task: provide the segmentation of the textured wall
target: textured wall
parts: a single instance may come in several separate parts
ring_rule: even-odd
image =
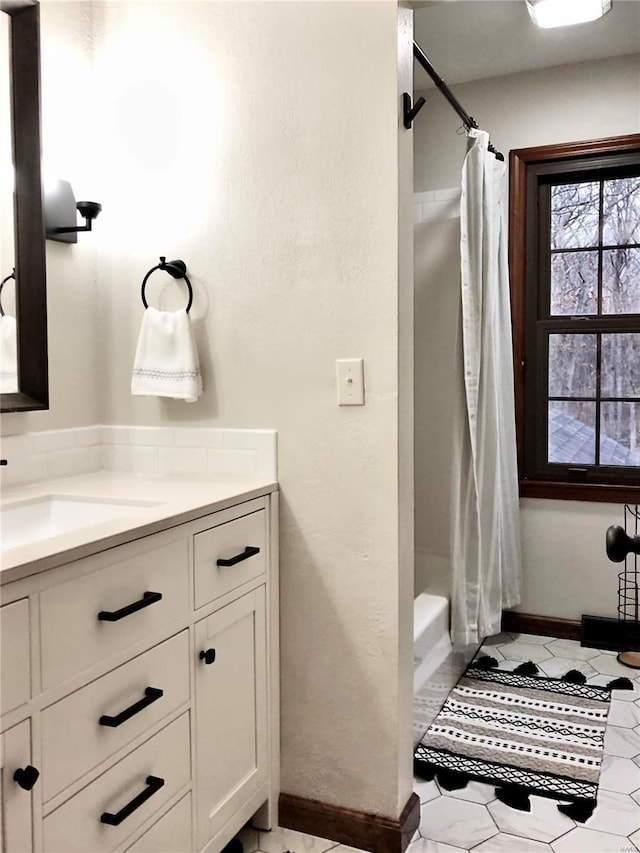
[[[416,532],[417,587],[440,588],[447,585],[450,572],[449,554],[450,442],[446,422],[456,415],[453,410],[451,359],[459,309],[459,220],[420,223],[416,227]],[[640,132],[640,54],[588,63],[582,63],[457,85],[453,88],[462,105],[489,131],[496,146],[507,156],[509,149]],[[583,613],[614,616],[617,604],[617,577],[604,552],[604,534],[608,525],[622,521],[622,506],[542,500],[523,500],[521,504],[525,582],[521,612],[576,619]],[[415,186],[416,192],[458,187],[466,143],[464,136],[455,136],[460,121],[439,93],[430,90],[415,132]]]
[[[96,4],[94,108],[100,117],[99,199],[105,204],[100,226],[98,270],[102,422],[277,428],[281,487],[282,655],[282,789],[290,793],[395,816],[410,794],[410,749],[399,743],[399,730],[409,739],[411,564],[399,569],[398,400],[398,245],[397,12],[395,2],[287,3],[103,3]],[[130,397],[130,372],[141,314],[140,280],[161,254],[185,259],[195,291],[193,317],[204,373],[205,395],[196,405]],[[336,407],[335,358],[361,356],[365,359],[367,405],[363,408]],[[148,284],[149,303],[175,308],[183,297],[174,283],[164,290],[159,272]]]

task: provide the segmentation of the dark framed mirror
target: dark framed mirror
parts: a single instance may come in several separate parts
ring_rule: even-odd
[[[39,4],[24,0],[1,0],[0,10],[9,16],[10,96],[13,166],[15,171],[14,216],[16,337],[17,341],[17,390],[0,394],[0,412],[14,412],[49,409],[48,376],[45,238],[41,173],[40,91],[40,45]]]

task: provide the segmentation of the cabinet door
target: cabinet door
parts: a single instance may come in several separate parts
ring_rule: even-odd
[[[13,777],[17,770],[26,771],[23,784],[31,785],[30,772],[32,777],[31,756],[30,721],[26,720],[4,732],[0,737],[1,785],[0,810],[0,850],[4,853],[30,853],[33,848],[32,821],[32,792],[23,788]]]
[[[0,713],[5,713],[28,701],[31,695],[30,682],[30,640],[29,603],[28,598],[0,607]]]
[[[196,651],[196,793],[197,803],[196,848],[201,849],[245,801],[254,794],[267,779],[267,714],[265,600],[265,589],[263,585],[195,625]]]

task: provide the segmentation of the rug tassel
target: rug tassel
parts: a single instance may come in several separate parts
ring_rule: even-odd
[[[472,662],[472,666],[477,669],[485,671],[494,668],[498,667],[498,661],[493,657],[485,655]]]
[[[587,680],[585,675],[578,670],[572,669],[562,676],[560,680],[567,683],[581,684],[585,684]]]
[[[620,677],[611,681],[606,685],[609,690],[619,689],[626,690],[633,690],[633,685],[630,679],[624,677]]]
[[[444,770],[438,770],[437,775],[437,781],[440,787],[445,790],[448,791],[458,790],[464,788],[470,780],[470,777],[466,774],[458,771]]]
[[[583,823],[591,817],[598,802],[594,799],[568,804],[558,804],[558,810],[579,823]]]
[[[431,781],[435,778],[436,770],[434,766],[423,760],[418,758],[414,758],[413,766],[414,776],[415,776],[424,781]]]
[[[531,812],[531,805],[528,793],[517,786],[506,786],[501,788],[495,788],[495,793],[497,798],[506,805],[517,810]]]
[[[512,671],[516,674],[523,675],[536,675],[539,671],[538,667],[533,661],[529,661],[521,664]]]

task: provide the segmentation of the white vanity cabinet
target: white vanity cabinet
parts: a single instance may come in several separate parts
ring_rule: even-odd
[[[0,850],[4,853],[31,851],[33,847],[33,789],[37,781],[37,772],[31,763],[31,741],[30,720],[25,720],[0,734],[0,766],[2,775],[0,803],[0,812],[2,820],[2,831],[0,835]]]
[[[192,518],[114,547],[105,547],[73,562],[60,562],[1,586],[0,630],[2,643],[0,755],[2,794],[0,809],[2,853],[158,853],[219,852],[252,816],[265,829],[276,814],[278,787],[278,664],[277,491]]]

